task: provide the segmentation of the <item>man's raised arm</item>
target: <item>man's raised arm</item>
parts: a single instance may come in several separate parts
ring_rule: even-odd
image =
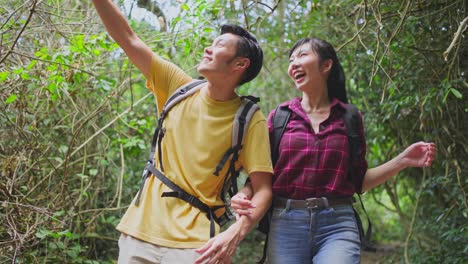
[[[109,34],[125,52],[133,64],[143,73],[146,78],[149,78],[151,59],[153,54],[151,50],[135,33],[131,28],[121,11],[118,8],[111,0],[93,0],[94,5]]]

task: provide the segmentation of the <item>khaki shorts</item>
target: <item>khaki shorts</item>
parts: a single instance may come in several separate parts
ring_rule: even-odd
[[[118,263],[121,264],[141,264],[145,263],[158,264],[186,264],[193,263],[201,255],[195,252],[195,249],[187,249],[169,248],[151,244],[122,233],[118,241],[119,251]]]

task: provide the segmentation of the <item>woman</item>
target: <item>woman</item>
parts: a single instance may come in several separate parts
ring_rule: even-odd
[[[328,42],[315,38],[297,41],[290,52],[288,73],[303,96],[283,103],[279,107],[287,107],[292,112],[279,144],[278,157],[274,167],[273,190],[273,212],[270,227],[268,246],[268,258],[271,263],[360,263],[360,239],[356,221],[352,207],[352,197],[354,193],[362,193],[384,182],[404,168],[430,166],[435,156],[435,145],[431,143],[419,142],[410,146],[395,158],[378,167],[369,169],[365,157],[365,141],[361,115],[359,114],[359,134],[362,151],[354,164],[350,167],[350,154],[346,128],[343,119],[347,101],[344,74],[333,47]],[[249,214],[255,206],[249,199],[253,189],[247,184],[238,194],[231,199],[231,205],[238,214]],[[275,110],[267,117],[271,137],[273,131],[272,120]],[[349,178],[351,169],[353,177]]]

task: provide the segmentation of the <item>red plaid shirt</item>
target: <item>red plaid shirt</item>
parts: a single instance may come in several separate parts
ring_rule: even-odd
[[[312,128],[311,123],[301,105],[301,97],[280,104],[283,106],[287,105],[292,112],[279,146],[279,157],[274,168],[273,187],[273,192],[275,196],[294,199],[304,199],[314,197],[338,197],[351,196],[356,192],[361,192],[362,182],[368,167],[365,159],[366,147],[361,116],[360,120],[361,124],[359,133],[362,138],[362,152],[353,167],[355,171],[354,182],[350,181],[349,172],[350,166],[349,147],[345,124],[342,117],[345,111],[345,104],[336,99],[332,101],[329,118],[321,123],[318,135]],[[268,125],[271,139],[273,130],[272,120],[275,109],[268,115]]]

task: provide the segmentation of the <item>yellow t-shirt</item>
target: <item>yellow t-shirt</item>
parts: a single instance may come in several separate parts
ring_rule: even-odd
[[[231,145],[232,126],[235,114],[241,103],[239,96],[233,100],[222,102],[213,100],[198,90],[196,93],[180,102],[170,110],[164,122],[164,126],[166,130],[162,145],[162,159],[166,177],[175,183],[184,190],[193,195],[209,206],[223,205],[220,195],[229,161],[217,177],[213,173],[224,153]],[[209,238],[210,222],[205,213],[186,202],[177,198],[169,197],[161,197],[162,192],[172,191],[155,177],[151,176],[145,182],[139,206],[135,206],[133,201],[117,227],[119,231],[151,243],[167,247],[180,248],[197,248],[205,244]],[[268,134],[265,116],[258,110],[254,115],[248,129],[238,162],[248,174],[254,172],[272,172]],[[148,88],[155,94],[159,112],[169,95],[180,86],[193,80],[175,65],[154,55],[151,64],[151,76],[147,83]],[[216,233],[220,229],[216,224]]]

